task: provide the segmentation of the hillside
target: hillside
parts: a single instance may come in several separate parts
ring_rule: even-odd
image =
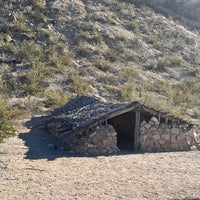
[[[159,12],[164,15],[169,17],[169,16],[173,17],[173,19],[181,21],[181,23],[182,23],[187,26],[191,29],[195,30],[200,28],[200,20],[199,22],[200,16],[200,1],[198,0],[154,0],[146,1],[146,0],[141,3],[146,4],[151,7],[158,12]]]
[[[37,112],[42,112],[65,104],[67,100],[73,96],[91,92],[112,101],[133,101],[138,100],[146,104],[193,121],[198,124],[200,117],[200,50],[199,17],[197,13],[199,8],[196,4],[192,4],[175,1],[159,1],[155,0],[149,1],[134,1],[76,0],[72,1],[66,0],[33,0],[29,1],[25,0],[0,0],[0,7],[0,96],[7,101],[1,101],[11,110],[15,109],[11,117],[18,115],[21,111],[30,113]],[[197,12],[189,12],[195,9],[196,7]]]

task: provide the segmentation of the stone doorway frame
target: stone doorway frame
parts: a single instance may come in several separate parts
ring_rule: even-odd
[[[117,115],[111,118],[105,120],[105,124],[109,124],[113,125],[112,124],[108,122],[108,121],[117,116],[119,116],[127,113],[132,112],[133,115],[135,115],[134,125],[134,129],[132,131],[131,129],[133,140],[133,146],[131,150],[133,150],[133,152],[135,152],[139,151],[140,134],[140,132],[141,116],[140,118],[141,113],[140,110],[136,110],[132,109],[134,110],[130,110],[119,115]],[[115,130],[116,132],[118,131],[116,130]]]

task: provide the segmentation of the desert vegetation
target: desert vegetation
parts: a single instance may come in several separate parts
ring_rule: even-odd
[[[75,1],[73,6],[66,2],[61,5],[58,1],[54,2],[46,2],[38,0],[26,1],[17,3],[11,0],[7,1],[1,0],[0,5],[0,87],[1,102],[5,99],[26,102],[19,108],[29,112],[35,112],[37,105],[50,110],[65,103],[70,97],[90,92],[95,93],[112,101],[134,101],[138,100],[148,105],[180,116],[198,123],[199,117],[200,73],[199,28],[195,30],[181,21],[175,20],[173,14],[166,16],[152,4],[135,1],[131,2],[110,0],[109,2],[104,0],[91,2],[87,1]],[[10,119],[13,111],[18,103],[2,107],[2,113]],[[30,106],[30,98],[34,99],[34,105]],[[5,121],[1,126],[9,129]]]

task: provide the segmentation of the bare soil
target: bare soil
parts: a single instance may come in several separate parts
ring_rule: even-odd
[[[22,199],[29,200],[48,200],[89,199],[93,200],[98,199],[135,199],[139,200],[148,199],[156,200],[177,199],[200,199],[200,152],[196,151],[190,152],[147,153],[140,154],[136,154],[125,152],[116,155],[91,157],[77,156],[70,154],[64,150],[60,150],[59,147],[63,145],[45,131],[37,127],[33,128],[24,129],[20,135],[9,139],[4,143],[0,145],[0,200]],[[46,148],[49,143],[59,145],[57,149]]]

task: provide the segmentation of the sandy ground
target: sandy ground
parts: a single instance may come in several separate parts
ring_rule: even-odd
[[[164,200],[168,199],[173,200],[178,199],[200,199],[200,152],[155,153],[135,154],[125,153],[117,155],[108,156],[86,157],[78,157],[68,153],[64,150],[47,149],[47,144],[52,143],[60,145],[53,137],[43,130],[36,128],[24,129],[22,133],[16,137],[10,138],[4,143],[0,145],[0,200],[10,200],[14,199],[19,200],[23,199],[27,200],[31,199],[36,200],[40,199],[49,200],[87,199],[91,200],[100,199],[135,199],[139,200],[141,199]]]

